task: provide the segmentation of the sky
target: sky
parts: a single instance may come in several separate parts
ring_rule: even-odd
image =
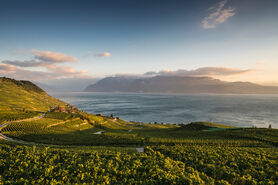
[[[209,76],[228,81],[249,81],[262,84],[273,85],[278,85],[278,0],[199,0],[192,1],[182,0],[115,0],[111,1],[103,0],[80,1],[48,0],[25,1],[19,0],[0,1],[0,76],[5,76],[20,79],[38,81],[45,83],[71,79],[96,79],[114,75],[133,76],[174,75]]]

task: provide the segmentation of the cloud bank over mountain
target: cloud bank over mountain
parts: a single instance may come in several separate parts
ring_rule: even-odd
[[[194,70],[189,70],[181,69],[173,71],[169,70],[164,70],[157,72],[147,72],[143,75],[150,76],[213,76],[211,77],[220,76],[227,76],[241,74],[250,72],[253,70],[249,69],[245,70],[232,68],[218,67],[201,67],[203,68],[198,68]]]

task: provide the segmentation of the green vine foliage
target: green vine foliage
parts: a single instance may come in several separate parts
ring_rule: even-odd
[[[18,145],[0,144],[0,184],[224,184],[235,184],[239,185],[250,184],[277,184],[278,180],[278,174],[277,170],[278,162],[278,152],[276,148],[225,147],[209,146],[185,146],[181,145],[167,146],[163,145],[159,146],[146,147],[144,153],[139,153],[120,151],[112,151],[106,150],[102,151],[82,150],[81,151],[51,147],[33,146],[22,146]]]

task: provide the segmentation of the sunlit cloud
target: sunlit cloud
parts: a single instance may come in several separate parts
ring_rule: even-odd
[[[53,52],[49,51],[44,51],[32,50],[33,55],[34,53],[33,59],[29,60],[22,60],[24,61],[14,60],[16,61],[6,60],[2,61],[2,63],[16,66],[23,67],[52,67],[54,64],[59,63],[73,62],[77,62],[77,58],[72,57],[62,53]]]
[[[46,71],[42,71],[28,70],[17,67],[12,65],[6,64],[1,64],[0,62],[0,76],[4,76],[18,79],[29,80],[36,80],[41,81],[53,79],[70,78],[85,78],[90,77],[87,75],[87,71],[78,71],[70,67],[61,66],[57,66],[52,68],[50,68]]]
[[[32,53],[34,54],[33,59],[29,60],[25,60],[21,61],[17,60],[16,61],[6,60],[0,62],[0,76],[6,76],[18,79],[35,80],[47,80],[51,79],[70,78],[77,78],[88,77],[87,72],[89,71],[83,70],[75,70],[74,68],[67,66],[61,66],[61,63],[72,62],[77,62],[77,58],[65,55],[65,54],[47,51],[41,51],[33,50]],[[33,70],[27,70],[23,68],[33,67]],[[42,68],[42,71],[38,70]]]
[[[219,3],[208,9],[212,12],[209,15],[203,19],[202,23],[202,27],[205,29],[211,29],[216,28],[216,25],[219,24],[224,23],[226,20],[235,15],[235,9],[231,7],[226,8],[224,9],[225,6],[228,1],[229,0],[224,0]]]
[[[251,72],[253,70],[248,69],[246,70],[231,68],[219,67],[202,67],[204,68],[200,68],[193,70],[189,70],[181,69],[173,71],[169,70],[164,70],[157,72],[148,72],[143,75],[152,76],[227,76],[234,75]]]
[[[32,52],[33,52],[35,56],[34,55],[35,59],[37,59],[43,61],[51,62],[56,63],[61,62],[59,63],[68,62],[77,62],[77,58],[72,57],[62,53],[47,51],[32,50]]]
[[[255,65],[257,67],[263,67],[267,65],[267,62],[265,61],[258,61],[260,62],[256,62]]]
[[[5,72],[5,71],[8,72],[14,71],[16,68],[15,66],[11,65],[4,64],[0,63],[0,71]]]
[[[110,57],[111,55],[111,53],[109,52],[105,52],[101,53],[97,53],[93,56],[102,57]]]
[[[251,82],[264,85],[274,85],[278,86],[277,80],[278,76],[277,70],[274,68],[267,68],[263,67],[259,68],[255,66],[251,67],[253,68],[247,69],[242,69],[223,67],[204,67],[191,70],[182,69],[174,70],[162,70],[157,72],[155,71],[150,71],[143,74],[118,74],[113,76],[119,77],[134,78],[146,78],[160,76],[169,76],[192,77],[209,77],[225,81],[233,82],[238,81],[244,81]],[[258,63],[258,65],[265,65],[268,63],[263,61]]]

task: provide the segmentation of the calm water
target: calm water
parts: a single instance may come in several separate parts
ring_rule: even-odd
[[[105,115],[113,114],[114,116],[118,116],[125,120],[132,121],[176,123],[186,123],[196,121],[209,121],[228,124],[236,126],[249,126],[266,127],[271,123],[273,128],[278,128],[278,96],[272,95],[207,95],[201,94],[197,95],[163,94],[147,94],[125,93],[87,93],[83,92],[77,93],[70,93],[54,93],[53,96],[76,106],[80,109],[94,114],[101,113]]]

